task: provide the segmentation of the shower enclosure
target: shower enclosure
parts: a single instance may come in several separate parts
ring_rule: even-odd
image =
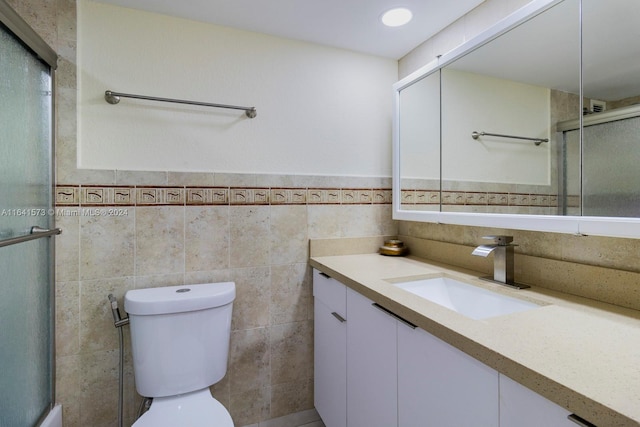
[[[56,60],[55,54],[4,1],[0,0],[0,293],[0,422],[1,426],[24,427],[37,425],[47,418],[54,402],[54,314],[53,273],[54,249],[52,235],[60,232],[54,228],[53,191],[53,76]]]
[[[640,105],[634,105],[604,112],[588,115],[583,118],[582,151],[580,155],[578,120],[573,120],[557,124],[562,133],[565,146],[565,171],[564,194],[579,198],[580,214],[588,216],[627,217],[640,217],[640,211],[640,122]]]

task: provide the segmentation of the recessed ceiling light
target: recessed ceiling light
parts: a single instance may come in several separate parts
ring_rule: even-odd
[[[404,25],[409,22],[412,18],[412,13],[409,9],[405,8],[395,8],[390,10],[389,10],[382,15],[381,19],[384,25],[391,27],[396,27]]]

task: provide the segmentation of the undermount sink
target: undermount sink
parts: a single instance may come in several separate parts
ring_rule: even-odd
[[[431,278],[417,279],[391,283],[396,287],[400,288],[473,319],[484,319],[523,311],[539,307],[537,304],[511,297],[466,283],[444,276]]]

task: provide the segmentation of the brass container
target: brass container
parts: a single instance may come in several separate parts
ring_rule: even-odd
[[[401,240],[394,239],[390,240],[384,241],[384,245],[379,248],[379,252],[381,255],[392,256],[405,256],[408,252],[408,248],[404,246],[404,244]]]

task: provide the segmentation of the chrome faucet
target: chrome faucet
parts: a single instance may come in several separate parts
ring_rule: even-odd
[[[514,250],[515,244],[512,244],[513,236],[495,235],[497,236],[484,236],[483,239],[492,240],[492,244],[481,245],[475,248],[471,255],[486,257],[491,253],[494,252],[494,271],[492,277],[482,277],[482,279],[505,285],[519,289],[527,288],[530,286],[516,283],[514,279]]]

